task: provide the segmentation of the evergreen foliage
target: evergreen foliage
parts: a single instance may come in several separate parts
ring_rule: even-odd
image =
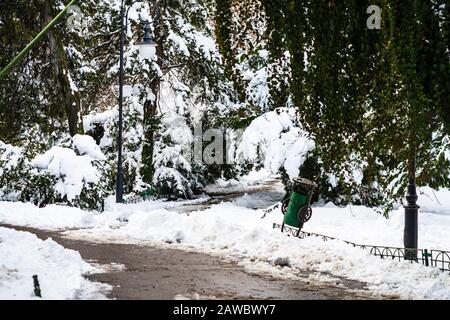
[[[131,7],[125,43],[124,153],[125,191],[129,194],[151,191],[156,196],[188,198],[202,192],[204,185],[219,178],[232,178],[255,167],[251,163],[237,164],[208,164],[194,155],[192,148],[199,135],[212,128],[229,133],[231,129],[247,129],[255,119],[281,108],[296,108],[298,112],[297,127],[307,132],[316,145],[300,169],[300,175],[320,182],[321,197],[339,204],[352,203],[389,208],[404,195],[408,179],[415,178],[420,186],[450,187],[450,5],[448,0],[371,0],[144,0]],[[8,77],[0,82],[0,199],[32,201],[39,205],[62,203],[84,207],[97,208],[102,199],[114,192],[117,155],[118,88],[120,25],[120,0],[80,1],[81,19],[74,27],[62,21],[49,34]],[[65,3],[61,0],[23,1],[0,1],[0,67],[5,66],[40,31]],[[83,156],[76,148],[73,138],[84,134],[92,136],[105,157],[91,159],[92,170],[99,174],[100,179],[84,179],[82,190],[74,197],[69,197],[60,187],[66,178],[33,164],[35,159],[57,147],[81,161]],[[151,61],[140,58],[136,44],[141,40],[143,21],[150,22],[157,46],[157,58]],[[381,30],[369,30],[366,25],[368,6],[378,4],[382,10]],[[224,139],[230,139],[226,156],[236,156],[240,137],[233,133]],[[207,150],[210,141],[200,141],[201,151]],[[287,178],[286,167],[279,172]]]
[[[446,100],[448,96],[449,54],[445,28],[448,19],[442,3],[431,1],[381,1],[383,16],[381,31],[365,28],[369,1],[292,1],[285,7],[290,25],[287,29],[288,42],[293,54],[293,92],[295,105],[299,107],[302,123],[318,143],[316,152],[322,162],[324,174],[333,174],[338,178],[341,194],[347,195],[347,201],[356,195],[364,204],[383,204],[389,208],[394,201],[403,197],[408,178],[417,177],[419,185],[449,186],[448,153],[441,151],[448,148],[448,139],[444,134]],[[355,178],[355,168],[359,173]]]

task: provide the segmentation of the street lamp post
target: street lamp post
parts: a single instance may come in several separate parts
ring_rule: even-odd
[[[409,260],[417,260],[418,236],[418,212],[420,207],[417,205],[418,195],[417,195],[415,179],[412,176],[409,180],[408,191],[406,197],[407,203],[405,206],[405,221],[404,238],[405,254],[405,258]]]
[[[404,207],[405,211],[404,244],[405,248],[405,259],[412,260],[417,260],[418,238],[418,214],[420,208],[417,203],[418,197],[417,193],[416,180],[416,153],[415,150],[412,156],[411,155],[408,173],[409,179],[406,198],[407,203]]]
[[[123,96],[124,74],[124,52],[125,38],[128,26],[128,16],[130,8],[136,3],[143,1],[141,0],[134,1],[125,12],[125,0],[122,0],[121,5],[121,21],[120,44],[119,91],[119,104],[118,135],[117,139],[118,153],[116,187],[116,203],[123,203],[124,185],[123,156]],[[151,60],[154,56],[156,52],[156,45],[152,39],[151,34],[151,26],[147,23],[144,28],[145,33],[143,41],[139,45],[139,52],[142,58]]]

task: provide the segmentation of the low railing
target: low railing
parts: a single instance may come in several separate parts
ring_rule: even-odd
[[[135,195],[127,197],[124,200],[124,204],[135,204],[149,200],[153,200],[156,193],[156,190],[150,188],[150,189],[147,190]]]
[[[444,271],[450,271],[450,253],[449,251],[431,250],[431,266],[436,267]]]
[[[285,225],[273,224],[274,229],[281,229],[282,231],[299,238],[304,239],[310,237],[316,237],[326,241],[335,240],[343,242],[354,247],[369,251],[373,255],[381,258],[382,259],[389,259],[401,261],[404,260],[424,264],[422,265],[438,268],[441,270],[450,272],[450,251],[419,249],[402,248],[382,246],[362,245],[336,238],[315,233],[305,231]]]

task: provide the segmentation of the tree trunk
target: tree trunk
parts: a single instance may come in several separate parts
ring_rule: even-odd
[[[54,29],[49,32],[48,36],[50,45],[52,64],[54,65],[56,78],[61,94],[61,101],[64,106],[67,119],[69,132],[71,136],[73,136],[79,133],[83,133],[82,122],[80,116],[81,102],[78,92],[72,89],[69,72],[68,61],[60,35],[57,29]],[[44,10],[45,24],[52,20],[52,11],[50,1],[46,1]]]

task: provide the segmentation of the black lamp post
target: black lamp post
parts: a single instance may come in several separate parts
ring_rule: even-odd
[[[404,237],[405,255],[405,259],[412,260],[417,260],[418,238],[418,213],[420,208],[417,204],[418,197],[416,189],[416,183],[415,179],[416,169],[416,165],[415,152],[414,155],[409,172],[409,181],[406,198],[407,203],[404,208],[405,208],[405,220]]]
[[[125,38],[128,27],[128,16],[130,8],[136,3],[143,0],[138,0],[131,3],[125,14],[125,0],[122,0],[121,5],[121,25],[120,48],[120,58],[119,81],[119,112],[118,135],[117,146],[118,144],[118,159],[117,166],[116,189],[116,203],[123,203],[124,186],[123,157],[123,99],[124,65],[124,50]],[[151,28],[149,24],[146,24],[144,28],[145,33],[143,42],[139,43],[140,50],[140,54],[143,59],[151,59],[154,57],[156,50],[156,43],[152,40],[151,33]]]

